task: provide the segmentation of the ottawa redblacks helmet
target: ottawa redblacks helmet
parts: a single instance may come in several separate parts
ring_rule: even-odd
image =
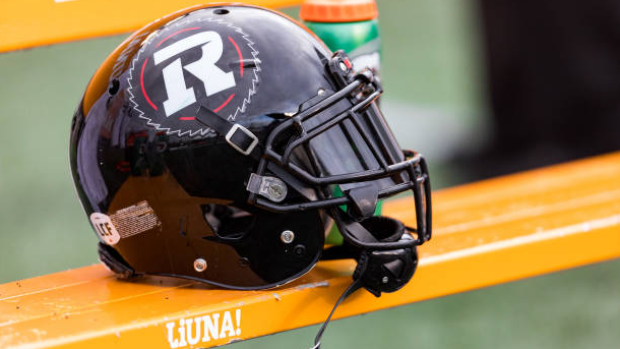
[[[306,274],[320,259],[355,258],[359,264],[353,278],[374,294],[396,291],[410,280],[418,263],[416,247],[431,238],[431,210],[429,174],[423,157],[415,152],[401,150],[375,102],[383,90],[369,69],[354,70],[344,52],[331,53],[316,37],[293,20],[277,12],[253,6],[223,5],[192,7],[155,21],[130,36],[110,55],[94,75],[73,118],[70,143],[70,162],[77,193],[100,241],[100,260],[121,277],[149,274],[183,277],[233,289],[258,289],[279,286]],[[404,192],[413,193],[417,225],[413,229],[394,219],[374,215],[378,200]],[[334,222],[344,238],[344,245],[324,249],[325,233]]]

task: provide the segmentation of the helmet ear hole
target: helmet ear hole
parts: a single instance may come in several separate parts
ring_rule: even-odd
[[[215,204],[202,205],[203,216],[206,222],[217,237],[227,240],[239,240],[245,237],[253,228],[256,220],[253,214],[237,207],[231,205],[227,206]]]

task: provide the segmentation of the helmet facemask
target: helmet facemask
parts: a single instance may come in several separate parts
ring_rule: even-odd
[[[257,170],[248,186],[250,193],[249,202],[260,207],[277,212],[292,212],[313,209],[322,209],[335,221],[345,241],[344,245],[328,248],[323,254],[323,259],[354,258],[358,261],[352,284],[344,291],[316,336],[315,348],[320,347],[320,340],[336,308],[344,299],[362,287],[378,297],[384,292],[395,292],[409,282],[417,267],[418,257],[416,247],[431,238],[431,191],[427,166],[422,156],[412,151],[401,151],[376,103],[382,91],[371,71],[365,70],[355,76],[347,57],[339,50],[327,64],[327,70],[333,78],[338,89],[335,93],[320,89],[317,97],[301,106],[299,113],[275,127],[267,139]],[[290,203],[280,199],[274,200],[268,189],[260,191],[252,190],[262,187],[263,179],[272,178],[264,174],[269,168],[271,172],[291,174],[297,181],[287,181],[299,191],[315,190],[316,198],[300,203]],[[374,216],[379,200],[407,191],[413,192],[416,214],[416,228],[407,227],[401,221],[381,216]],[[283,134],[292,134],[285,147],[273,145]]]
[[[293,176],[295,181],[283,180],[300,192],[314,191],[317,198],[308,198],[308,201],[295,203],[284,201],[275,202],[269,195],[252,189],[252,179],[247,187],[250,191],[249,202],[265,209],[277,212],[289,212],[323,208],[334,219],[347,243],[363,249],[380,250],[409,247],[423,243],[431,237],[430,185],[426,163],[420,155],[412,151],[401,151],[376,103],[382,89],[369,70],[354,75],[350,68],[342,69],[346,56],[337,52],[327,66],[340,90],[335,92],[320,90],[315,98],[304,104],[299,112],[274,128],[264,145],[264,152],[253,178],[254,182],[272,178],[266,171],[274,172],[277,176],[285,172]],[[416,209],[417,227],[407,229],[417,233],[417,238],[404,241],[392,241],[376,242],[359,236],[360,224],[367,220],[372,220],[379,199],[385,198],[407,191],[413,192]],[[283,134],[290,137],[285,147],[276,144]],[[367,223],[362,225],[378,227],[377,223]],[[376,232],[382,236],[386,232]]]

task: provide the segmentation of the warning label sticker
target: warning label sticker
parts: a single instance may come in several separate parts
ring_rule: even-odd
[[[110,217],[102,213],[96,212],[90,215],[90,219],[93,226],[96,232],[100,238],[103,242],[109,245],[113,245],[117,244],[120,240],[120,236],[118,232],[112,223]]]

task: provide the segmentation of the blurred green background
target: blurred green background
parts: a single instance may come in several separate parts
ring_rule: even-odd
[[[77,200],[70,177],[68,163],[68,137],[71,117],[92,74],[109,52],[124,39],[122,35],[0,55],[0,211],[0,283],[21,279],[96,263],[96,238]],[[526,347],[553,348],[614,348],[620,346],[620,260],[383,311],[331,323],[323,341],[326,348],[392,347],[397,348],[522,348]],[[422,151],[430,161],[434,187],[439,188],[460,183],[459,174],[450,165],[449,158],[457,150],[479,147],[487,137],[487,113],[479,22],[474,2],[459,0],[379,0],[383,46],[383,79],[386,92],[382,106],[402,145]],[[232,348],[310,347],[318,326],[302,329],[233,345]],[[295,17],[298,9],[287,9]]]

